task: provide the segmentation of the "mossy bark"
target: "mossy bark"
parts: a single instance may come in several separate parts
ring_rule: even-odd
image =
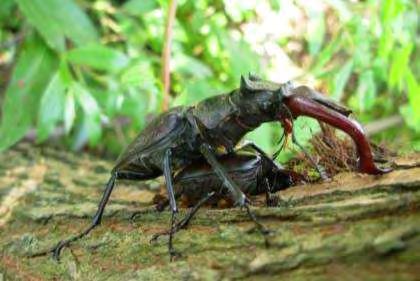
[[[279,207],[269,208],[257,204],[253,209],[263,224],[273,230],[269,239],[270,247],[266,248],[263,238],[255,230],[243,209],[201,209],[188,229],[180,231],[175,237],[175,247],[183,256],[169,263],[166,237],[153,244],[149,243],[150,236],[169,227],[170,213],[150,211],[151,202],[160,180],[145,182],[119,182],[106,211],[103,223],[88,236],[63,251],[61,263],[54,262],[50,256],[27,258],[27,254],[51,247],[61,239],[77,233],[90,223],[113,163],[82,154],[66,153],[58,150],[21,145],[0,155],[0,278],[7,280],[234,280],[326,280],[330,279],[349,280],[417,280],[420,275],[420,162],[420,155],[395,159],[396,170],[389,174],[377,177],[350,173],[337,175],[333,180],[322,184],[297,186],[280,193],[283,201]],[[147,210],[133,221],[128,220],[131,214],[140,209]],[[185,216],[186,210],[181,210],[179,217]],[[263,198],[254,198],[258,203]]]

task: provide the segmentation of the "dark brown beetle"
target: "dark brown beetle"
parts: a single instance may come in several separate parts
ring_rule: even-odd
[[[212,97],[204,100],[194,106],[176,107],[156,117],[127,148],[118,159],[115,166],[111,172],[111,176],[92,222],[84,231],[66,240],[60,241],[52,250],[54,259],[59,259],[61,250],[75,241],[86,235],[101,222],[102,216],[117,179],[145,180],[164,175],[172,214],[171,221],[171,229],[168,246],[171,257],[174,253],[172,239],[177,209],[173,185],[173,171],[179,170],[197,160],[206,160],[220,178],[236,206],[244,207],[247,211],[249,216],[256,224],[263,234],[268,233],[256,220],[249,207],[249,203],[244,194],[218,161],[217,156],[227,152],[233,153],[236,145],[246,133],[255,129],[265,122],[280,121],[285,129],[286,133],[292,133],[293,119],[301,115],[309,116],[341,129],[352,137],[357,146],[360,159],[360,171],[365,173],[380,174],[386,171],[380,169],[375,166],[369,144],[359,125],[347,118],[350,111],[331,101],[308,87],[293,87],[290,83],[280,84],[263,80],[252,75],[248,77],[241,77],[240,87],[227,94]]]
[[[236,182],[244,194],[249,195],[255,195],[266,194],[266,205],[270,208],[278,205],[280,199],[272,193],[286,189],[295,184],[303,182],[303,177],[292,171],[284,169],[276,163],[262,151],[254,143],[249,143],[232,153],[223,155],[216,158],[224,167],[229,177]],[[207,204],[214,205],[222,199],[229,201],[230,197],[221,180],[206,161],[195,161],[176,174],[174,178],[174,187],[176,200],[181,197],[187,202],[187,206],[192,207],[189,213],[180,221],[176,225],[174,231],[176,232],[186,227],[195,214],[202,205]],[[169,204],[169,200],[161,200],[157,206],[157,210],[161,211]],[[152,241],[156,240],[161,235],[170,235],[168,230],[153,236]]]
[[[283,190],[300,181],[300,177],[297,173],[284,169],[276,163],[262,151],[254,143],[248,143],[233,153],[222,155],[217,158],[219,162],[225,169],[229,177],[237,183],[243,193],[247,195],[252,195],[267,194],[267,198],[270,197],[270,193],[274,193],[278,191]],[[176,200],[182,196],[189,206],[199,201],[208,194],[212,192],[216,193],[212,197],[212,202],[217,202],[221,199],[230,200],[230,196],[224,187],[222,181],[207,162],[202,160],[197,160],[178,172],[174,177],[174,188]],[[157,209],[161,209],[169,203],[166,199]],[[266,202],[268,206],[272,203]]]

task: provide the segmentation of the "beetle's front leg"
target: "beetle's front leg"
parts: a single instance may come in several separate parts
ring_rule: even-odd
[[[223,166],[219,163],[211,146],[207,143],[203,143],[200,147],[200,151],[222,181],[224,186],[227,187],[236,206],[243,207],[246,203],[246,196],[235,183],[228,175]]]
[[[279,165],[273,160],[274,158],[269,157],[264,151],[253,142],[251,141],[245,141],[241,147],[241,149],[249,147],[256,151],[264,158],[274,167],[279,167],[279,169],[280,169]]]
[[[245,195],[233,181],[228,175],[223,166],[218,162],[213,150],[209,144],[203,143],[200,148],[201,152],[205,158],[215,171],[218,176],[222,179],[223,185],[227,187],[229,191],[236,206],[245,207],[248,215],[255,224],[257,228],[264,236],[265,240],[265,244],[268,245],[268,241],[266,235],[271,232],[261,224],[257,219],[251,210],[249,206],[248,201]]]

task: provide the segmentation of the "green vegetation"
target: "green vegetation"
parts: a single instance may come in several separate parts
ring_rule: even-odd
[[[390,138],[398,134],[411,147],[420,148],[420,95],[418,78],[420,71],[418,55],[418,12],[415,0],[395,0],[345,1],[341,0],[307,1],[275,0],[267,1],[195,1],[179,0],[173,38],[171,65],[171,106],[191,104],[208,96],[226,92],[238,86],[240,75],[253,72],[280,82],[291,78],[318,88],[352,108],[363,123],[400,113],[407,125],[378,134],[378,140]],[[168,1],[158,0],[94,0],[1,0],[0,6],[0,100],[2,107],[0,126],[0,150],[6,149],[36,129],[36,142],[57,141],[75,149],[87,147],[116,154],[137,134],[149,119],[160,112],[162,103],[161,58]],[[261,127],[258,133],[258,142],[267,149],[272,151],[279,136],[278,124]],[[297,126],[299,137],[306,140],[311,132],[307,127]]]

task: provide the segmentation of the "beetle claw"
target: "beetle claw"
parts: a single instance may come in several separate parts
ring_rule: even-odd
[[[64,241],[60,241],[52,250],[53,256],[52,256],[55,261],[60,262],[60,257],[62,249],[66,246],[66,242],[65,244]]]
[[[183,255],[179,252],[173,249],[170,252],[169,250],[170,260],[171,262],[175,261],[176,258],[181,258],[182,256]]]

